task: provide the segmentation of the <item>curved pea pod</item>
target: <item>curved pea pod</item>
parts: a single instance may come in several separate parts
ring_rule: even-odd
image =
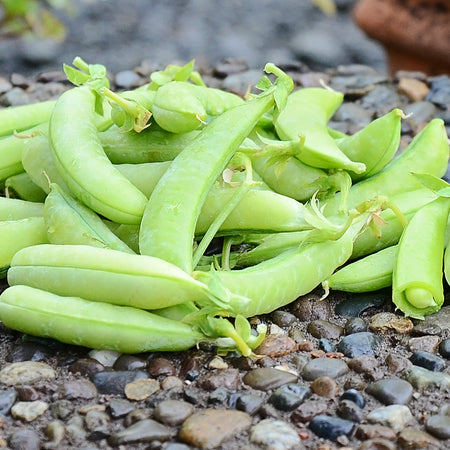
[[[357,293],[374,291],[388,287],[392,285],[392,274],[397,253],[397,246],[395,245],[378,251],[346,265],[334,272],[322,285],[326,291],[329,289]]]
[[[29,104],[17,106],[12,106],[0,109],[0,136],[4,136],[16,132],[25,130],[48,121],[53,111],[55,104],[55,100],[50,100]]]
[[[180,134],[172,133],[160,129],[157,125],[153,125],[140,133],[133,131],[125,132],[121,132],[118,127],[113,126],[106,130],[99,133],[99,138],[106,155],[112,163],[116,164],[131,163],[131,164],[152,162],[171,161],[197,136],[200,131],[196,130],[189,132]]]
[[[408,146],[399,156],[395,158],[379,172],[371,177],[354,184],[349,191],[347,203],[349,209],[355,207],[359,204],[380,195],[389,198],[399,193],[411,191],[422,188],[422,183],[412,174],[416,173],[429,174],[438,177],[442,177],[447,169],[449,158],[449,144],[443,120],[438,118],[432,120],[416,135]],[[331,198],[324,200],[323,205],[323,211],[325,215],[336,214],[340,206],[340,195],[338,194]]]
[[[208,293],[206,286],[191,277],[175,266],[161,259],[140,255],[126,253],[121,251],[84,245],[65,245],[47,244],[27,248],[15,254],[8,272],[8,281],[10,285],[23,284],[48,290],[59,295],[82,297],[88,300],[111,303],[126,306],[132,306],[144,309],[156,309],[207,297]]]
[[[42,217],[43,215],[44,204],[42,203],[32,202],[20,199],[4,197],[0,197],[0,221],[4,221],[22,219],[30,217]]]
[[[5,181],[5,191],[8,196],[22,199],[28,201],[37,202],[41,203],[45,200],[46,192],[33,182],[31,178],[28,173],[24,172],[8,177]]]
[[[135,253],[110,230],[97,214],[62,190],[57,184],[51,183],[51,189],[44,202],[44,218],[47,230],[47,235],[48,241],[52,244],[71,244],[90,245],[96,247],[109,248],[129,253]]]
[[[303,88],[291,93],[288,98],[285,108],[278,114],[274,116],[274,123],[277,133],[281,139],[288,140],[296,139],[301,135],[305,139],[303,149],[297,157],[305,164],[322,169],[345,169],[357,173],[365,172],[365,164],[352,161],[340,150],[335,141],[329,134],[327,124],[331,117],[341,104],[343,99],[342,93],[322,88]]]
[[[420,319],[439,310],[444,302],[443,281],[443,258],[445,243],[445,234],[450,207],[450,198],[439,198],[422,207],[410,220],[399,241],[396,261],[393,272],[392,297],[394,304],[407,316]]]
[[[12,329],[35,336],[52,338],[65,343],[96,349],[109,349],[125,353],[136,353],[154,351],[176,351],[189,349],[205,338],[203,334],[195,330],[189,325],[153,314],[136,308],[93,302],[81,298],[60,296],[43,290],[21,285],[8,287],[0,296],[0,319],[4,325]]]
[[[46,230],[43,217],[30,217],[13,220],[8,220],[0,221],[0,278],[4,278],[7,270],[10,265],[12,259],[18,251],[26,247],[48,242],[46,235]]]
[[[59,97],[53,111],[50,121],[50,137],[52,153],[57,169],[75,197],[98,213],[111,220],[121,223],[140,223],[148,199],[114,167],[103,150],[93,118],[94,116],[95,96],[88,86],[79,86],[68,90]]]
[[[382,170],[394,157],[399,147],[401,135],[401,120],[405,117],[403,113],[400,109],[395,109],[390,112],[372,121],[365,127],[351,136],[337,139],[336,142],[341,151],[351,160],[364,163],[366,168],[365,171],[359,174],[351,173],[351,177],[355,181],[370,177]]]

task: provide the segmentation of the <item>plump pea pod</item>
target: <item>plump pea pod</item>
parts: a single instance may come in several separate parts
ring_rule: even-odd
[[[300,296],[308,293],[329,277],[337,268],[346,262],[351,255],[355,231],[360,229],[350,227],[339,239],[306,244],[286,251],[278,256],[251,267],[239,270],[230,270],[202,272],[194,272],[194,276],[199,280],[207,284],[212,292],[220,292],[221,297],[229,299],[223,313],[233,316],[240,315],[247,317],[269,313],[293,301]]]
[[[274,116],[274,122],[277,133],[281,139],[290,140],[303,136],[305,140],[302,151],[297,157],[306,164],[315,167],[325,169],[345,169],[357,173],[365,172],[365,164],[352,161],[340,150],[335,141],[329,134],[327,124],[331,117],[341,104],[343,99],[343,93],[321,88],[303,88],[291,93],[284,109],[278,114]]]
[[[52,338],[65,343],[96,349],[109,349],[125,353],[135,353],[155,351],[176,351],[189,349],[205,338],[203,334],[195,330],[189,325],[153,314],[136,308],[89,301],[81,298],[60,296],[46,291],[22,285],[8,287],[0,296],[0,319],[4,325],[12,329],[35,336]]]
[[[29,201],[42,203],[45,199],[47,193],[40,188],[40,187],[33,182],[28,173],[25,172],[8,177],[5,181],[5,191],[8,196],[17,198]]]
[[[5,197],[0,197],[0,221],[5,221],[22,219],[30,217],[42,217],[43,215],[44,204],[42,203],[32,202],[20,199],[11,198]]]
[[[30,217],[13,220],[6,220],[0,221],[0,277],[3,278],[6,276],[6,271],[10,265],[12,258],[19,250],[32,245],[47,243],[46,231],[43,217]]]
[[[71,244],[90,245],[96,247],[108,248],[118,250],[129,253],[135,253],[112,232],[96,213],[78,201],[69,194],[65,192],[56,184],[52,182],[50,191],[45,200],[44,207],[44,218],[47,230],[47,237],[49,242],[53,244]]]
[[[79,86],[64,92],[59,98],[54,108],[50,123],[50,137],[52,153],[57,169],[76,198],[98,213],[114,221],[121,223],[139,223],[148,199],[117,170],[109,160],[103,150],[93,118],[95,102],[95,96],[88,86]]]
[[[8,281],[10,285],[23,284],[48,290],[59,295],[83,297],[88,300],[104,302],[147,309],[155,309],[204,298],[209,294],[205,286],[175,266],[157,258],[127,253],[120,251],[83,245],[64,245],[49,244],[30,247],[15,254],[8,272]]]
[[[444,302],[443,283],[443,258],[445,243],[445,234],[450,207],[450,198],[439,198],[421,208],[410,220],[399,241],[397,256],[393,272],[392,287],[392,298],[395,305],[407,316],[420,319],[439,310]]]
[[[192,131],[188,133],[177,134],[168,132],[153,124],[152,126],[140,133],[133,131],[125,132],[121,132],[118,127],[114,126],[98,134],[104,150],[110,161],[115,164],[132,163],[130,164],[152,162],[171,161],[197,136],[200,131]]]
[[[139,241],[141,254],[154,256],[164,259],[191,273],[193,268],[193,242],[196,223],[207,193],[229,162],[243,141],[254,127],[260,117],[277,103],[282,102],[293,85],[292,79],[283,72],[273,85],[255,98],[224,112],[205,127],[196,139],[175,158],[169,169],[159,181],[148,202],[141,223]],[[265,71],[275,71],[279,75],[279,69],[268,63]]]
[[[354,262],[348,264],[339,269],[330,276],[322,285],[325,290],[336,290],[357,293],[374,291],[388,287],[392,285],[392,274],[395,263],[397,252],[397,244],[378,251]]]
[[[55,100],[49,100],[30,104],[16,106],[12,106],[0,109],[0,136],[4,136],[16,132],[26,130],[40,124],[48,122],[53,111],[55,104]]]
[[[425,173],[440,177],[444,175],[447,169],[449,157],[449,144],[443,120],[437,118],[430,121],[414,138],[405,150],[379,172],[371,177],[354,184],[348,195],[348,208],[352,208],[361,203],[378,195],[382,195],[389,198],[398,193],[412,191],[423,187],[420,182],[412,173]],[[332,215],[337,213],[341,203],[339,193],[333,197],[324,201],[323,210],[325,215]]]
[[[351,136],[340,138],[336,140],[337,144],[341,151],[353,161],[361,162],[365,164],[366,170],[359,174],[351,172],[351,177],[355,181],[370,177],[382,170],[394,157],[399,147],[401,135],[401,120],[405,117],[403,113],[400,109],[395,109],[390,112],[372,121],[365,127]]]

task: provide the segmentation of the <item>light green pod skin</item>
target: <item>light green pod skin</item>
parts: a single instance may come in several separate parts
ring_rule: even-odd
[[[128,163],[132,164],[152,162],[171,161],[197,136],[200,131],[196,130],[189,132],[180,134],[172,133],[160,129],[157,125],[153,124],[149,128],[139,133],[134,131],[122,132],[115,126],[99,133],[99,137],[104,150],[110,161],[115,164],[121,164]]]
[[[45,199],[46,195],[46,192],[42,190],[39,186],[35,184],[27,173],[23,172],[24,173],[17,174],[7,178],[5,181],[5,192],[7,192],[8,196],[19,198],[23,200],[42,203]]]
[[[186,324],[135,308],[88,301],[82,298],[61,296],[42,290],[22,285],[8,287],[0,296],[0,320],[9,328],[35,336],[52,338],[65,343],[96,349],[108,349],[131,354],[144,352],[188,350],[206,337]]]
[[[51,183],[51,189],[44,202],[44,218],[47,230],[47,234],[48,242],[52,244],[71,244],[90,245],[95,247],[108,248],[122,251],[128,253],[135,253],[112,232],[95,212],[88,208],[66,193],[56,184]]]
[[[397,246],[393,245],[356,261],[346,265],[334,272],[323,284],[324,289],[329,289],[357,293],[374,291],[388,287],[392,285],[392,274],[395,262],[397,251]]]
[[[365,164],[366,170],[360,174],[351,173],[352,181],[358,181],[373,176],[385,167],[394,157],[399,147],[401,135],[401,120],[405,117],[403,113],[400,109],[395,109],[390,112],[372,121],[365,127],[353,135],[336,140],[337,144],[341,151],[353,161],[361,162]]]
[[[4,136],[18,131],[22,131],[43,123],[49,121],[56,102],[53,100],[50,100],[29,104],[17,106],[12,106],[0,109],[0,136]]]
[[[208,293],[206,286],[166,261],[156,258],[127,253],[120,251],[83,245],[64,245],[48,244],[28,248],[15,254],[8,272],[8,281],[10,285],[23,284],[47,290],[59,295],[81,297],[89,300],[145,309],[157,309],[207,297]]]
[[[11,198],[5,197],[0,197],[0,221],[5,221],[22,219],[30,217],[42,217],[43,215],[44,204],[42,203],[32,202],[20,199]]]
[[[417,173],[431,174],[439,178],[443,176],[447,169],[449,158],[449,144],[443,120],[437,118],[430,121],[414,138],[408,146],[399,156],[395,158],[379,172],[371,177],[354,184],[349,191],[348,200],[348,209],[354,208],[361,203],[381,195],[389,199],[396,194],[421,189],[423,184],[412,174]],[[326,216],[337,214],[340,206],[340,195],[337,194],[323,202],[323,211]]]
[[[338,147],[335,140],[329,135],[327,124],[329,120],[341,104],[343,100],[343,93],[321,88],[303,88],[290,93],[285,107],[274,119],[275,128],[280,138],[286,140],[294,140],[303,135],[305,139],[303,150],[297,157],[304,163],[313,167],[324,169],[345,169],[357,173],[361,173],[366,169],[363,163],[351,161]]]
[[[26,247],[48,242],[46,235],[46,231],[43,217],[29,217],[20,219],[0,221],[0,277],[5,278],[7,269],[10,265],[12,259],[18,251]]]
[[[399,241],[396,261],[393,272],[392,289],[392,298],[395,305],[407,316],[420,319],[439,310],[444,302],[443,275],[443,258],[445,243],[445,235],[450,208],[450,198],[439,198],[419,209],[409,222]]]
[[[147,198],[115,168],[106,155],[102,147],[94,121],[94,111],[95,97],[92,91],[86,86],[79,86],[66,91],[59,97],[50,120],[50,136],[52,155],[57,169],[75,197],[83,203],[98,213],[111,220],[121,223],[139,223],[147,202]]]

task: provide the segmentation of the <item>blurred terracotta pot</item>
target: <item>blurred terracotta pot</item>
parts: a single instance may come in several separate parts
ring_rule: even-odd
[[[419,70],[431,75],[450,73],[450,0],[359,0],[354,9],[354,19],[358,26],[371,38],[380,42],[385,48],[388,61],[389,71],[392,75],[399,70]]]

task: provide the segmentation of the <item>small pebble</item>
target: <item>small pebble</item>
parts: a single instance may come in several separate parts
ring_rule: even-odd
[[[91,440],[99,440],[108,437],[110,434],[110,430],[111,426],[109,416],[105,412],[101,411],[91,410],[86,414],[85,419],[85,423],[86,429],[90,431],[89,438]]]
[[[271,317],[274,323],[282,328],[286,328],[291,326],[292,325],[296,322],[296,318],[293,314],[286,311],[280,310],[275,310],[271,315]]]
[[[371,384],[366,388],[366,392],[376,398],[385,405],[391,405],[395,404],[399,405],[403,405],[407,404],[412,400],[413,388],[409,382],[398,378],[385,378]]]
[[[290,305],[291,310],[294,315],[301,321],[306,322],[310,322],[313,320],[327,320],[332,314],[332,309],[328,300],[327,299],[321,300],[319,295],[312,294],[308,294],[300,297]]]
[[[344,419],[349,420],[353,422],[360,423],[363,419],[364,415],[362,410],[357,404],[350,400],[340,400],[337,406],[336,412],[338,416]]]
[[[140,378],[148,378],[149,376],[147,372],[141,371],[104,371],[95,374],[91,379],[97,388],[98,392],[102,394],[107,394],[124,395],[125,386],[129,383]]]
[[[89,353],[89,357],[95,359],[105,367],[113,367],[114,364],[119,357],[120,357],[121,353],[111,350],[91,350]]]
[[[235,406],[237,410],[243,411],[251,415],[256,414],[262,405],[264,400],[261,396],[251,393],[247,394],[243,393],[244,394],[238,394],[235,402]]]
[[[433,415],[428,418],[425,423],[425,429],[431,434],[436,437],[440,439],[450,439],[450,415],[444,415],[438,414],[440,415]]]
[[[290,372],[269,367],[260,368],[254,369],[246,373],[243,377],[243,382],[252,388],[265,391],[275,389],[283,385],[296,382],[299,377]]]
[[[154,418],[160,422],[166,425],[171,426],[177,426],[184,422],[189,416],[193,414],[194,410],[194,406],[184,401],[176,400],[164,400],[157,405],[154,411]]]
[[[420,351],[426,351],[431,353],[435,353],[438,349],[441,340],[439,336],[421,336],[419,337],[414,337],[408,340],[408,345],[409,349],[413,352]]]
[[[435,388],[443,390],[450,389],[450,375],[442,372],[434,372],[419,366],[413,366],[407,370],[404,376],[407,381],[415,388],[421,390]]]
[[[153,379],[143,378],[139,378],[126,384],[124,388],[125,396],[130,400],[141,401],[146,399],[152,395],[160,389],[160,385],[158,381]]]
[[[285,422],[280,420],[264,419],[252,427],[250,431],[250,442],[261,446],[261,448],[268,450],[285,450],[302,448],[300,438],[296,430],[292,426]]]
[[[439,352],[443,358],[450,359],[450,338],[448,338],[443,340],[442,340],[440,344],[439,345]]]
[[[208,368],[211,369],[216,369],[221,370],[228,369],[229,367],[227,363],[225,362],[223,358],[217,355],[216,354],[208,363]]]
[[[173,362],[165,358],[153,358],[148,363],[148,371],[151,376],[155,378],[171,376],[175,376],[177,371]]]
[[[424,351],[417,351],[412,354],[410,358],[409,358],[413,365],[419,366],[432,371],[437,372],[437,371],[441,372],[446,368],[446,364],[445,360],[434,354]]]
[[[91,377],[95,374],[104,370],[105,370],[105,366],[93,358],[80,358],[69,366],[69,370],[76,375],[77,373],[83,376]]]
[[[330,358],[316,358],[308,362],[303,368],[301,374],[305,380],[312,381],[317,378],[323,376],[327,376],[333,378],[337,378],[347,373],[349,370],[348,366],[346,362],[340,359]]]
[[[410,318],[404,317],[400,317],[394,313],[382,312],[373,315],[369,321],[369,329],[374,332],[381,333],[389,331],[394,331],[401,334],[405,334],[409,333],[413,329],[414,325]]]
[[[144,442],[161,441],[159,442],[167,441],[172,435],[170,428],[163,425],[152,419],[143,419],[120,431],[112,433],[108,438],[108,442],[111,446],[115,446],[139,443]]]
[[[39,450],[41,447],[41,440],[39,434],[35,430],[31,429],[20,429],[13,432],[10,438],[9,443],[11,450]]]
[[[328,403],[320,399],[315,399],[313,400],[307,400],[301,404],[292,412],[291,416],[291,420],[295,423],[303,423],[310,422],[313,417],[323,414],[327,411],[329,407]]]
[[[379,340],[376,335],[370,332],[358,332],[343,337],[337,346],[337,350],[341,352],[348,357],[353,358],[360,356],[367,355],[375,355],[375,353],[379,343]]]
[[[18,384],[32,384],[42,380],[51,379],[55,379],[56,374],[53,368],[47,364],[42,362],[25,361],[8,364],[0,371],[0,383],[10,386]]]
[[[353,402],[360,408],[364,408],[366,402],[363,395],[358,391],[355,389],[348,389],[343,392],[343,393],[340,398],[340,400],[348,400]]]
[[[333,339],[337,339],[344,334],[344,329],[340,326],[326,320],[318,319],[310,322],[307,327],[307,331],[314,337],[319,338]]]
[[[385,360],[385,364],[386,364],[390,372],[397,373],[401,373],[407,369],[411,367],[412,364],[410,360],[403,356],[390,353],[386,358]]]
[[[269,334],[264,340],[261,344],[254,352],[258,355],[266,355],[270,357],[277,357],[289,354],[297,350],[297,344],[295,340],[288,336],[283,334]]]
[[[355,427],[355,423],[351,421],[322,414],[314,417],[310,422],[309,427],[317,436],[334,441],[339,437],[343,435],[350,436],[353,432]]]
[[[430,90],[427,85],[423,82],[417,79],[412,78],[408,78],[404,77],[406,78],[401,78],[398,84],[397,89],[399,93],[407,96],[410,100],[415,102],[423,100],[426,97]]]
[[[61,388],[61,396],[65,398],[70,400],[77,399],[91,399],[96,398],[98,394],[97,389],[91,381],[83,379],[77,380],[72,380],[64,382]]]
[[[344,327],[344,333],[348,335],[348,334],[352,334],[354,333],[367,331],[368,327],[368,326],[367,322],[363,319],[359,317],[352,317],[347,320]]]
[[[50,441],[45,448],[57,448],[65,437],[65,426],[61,421],[57,420],[53,420],[46,426],[44,432],[46,436]]]
[[[239,370],[232,368],[221,370],[214,370],[208,373],[203,377],[199,381],[199,385],[204,389],[208,391],[212,391],[220,387],[224,387],[230,391],[234,391],[238,389],[241,383],[240,379]]]
[[[133,355],[121,354],[115,361],[112,367],[115,370],[119,371],[138,370],[144,370],[147,366],[147,362],[142,358]]]
[[[311,384],[311,390],[316,394],[322,397],[332,398],[336,397],[339,393],[339,387],[335,380],[328,376],[321,376],[314,379]]]
[[[374,438],[363,442],[358,448],[357,450],[398,450],[398,448],[396,444],[386,439],[380,438]]]
[[[287,384],[276,389],[269,397],[267,401],[272,405],[279,410],[284,411],[291,411],[298,407],[303,401],[311,395],[311,389],[307,386],[303,386],[296,384]]]
[[[411,427],[407,427],[399,433],[398,438],[398,442],[402,448],[409,449],[438,449],[440,446],[440,442],[435,438],[429,434],[421,430]]]
[[[11,388],[3,391],[0,391],[0,415],[5,416],[8,414],[12,406],[15,402],[17,398],[17,392],[15,389]]]
[[[355,431],[355,437],[361,440],[375,439],[379,439],[388,440],[392,441],[396,439],[396,433],[391,427],[375,424],[359,424]]]
[[[112,418],[120,418],[125,416],[129,413],[134,410],[135,406],[133,403],[128,400],[120,398],[111,398],[108,405],[109,411]]]
[[[47,411],[49,404],[43,401],[38,400],[31,402],[18,402],[13,405],[11,409],[11,414],[14,418],[22,420],[26,422],[30,422],[36,419]]]
[[[377,423],[391,428],[395,431],[398,432],[404,429],[408,425],[413,423],[414,419],[410,410],[406,405],[394,405],[396,404],[373,409],[365,418],[371,423]]]

